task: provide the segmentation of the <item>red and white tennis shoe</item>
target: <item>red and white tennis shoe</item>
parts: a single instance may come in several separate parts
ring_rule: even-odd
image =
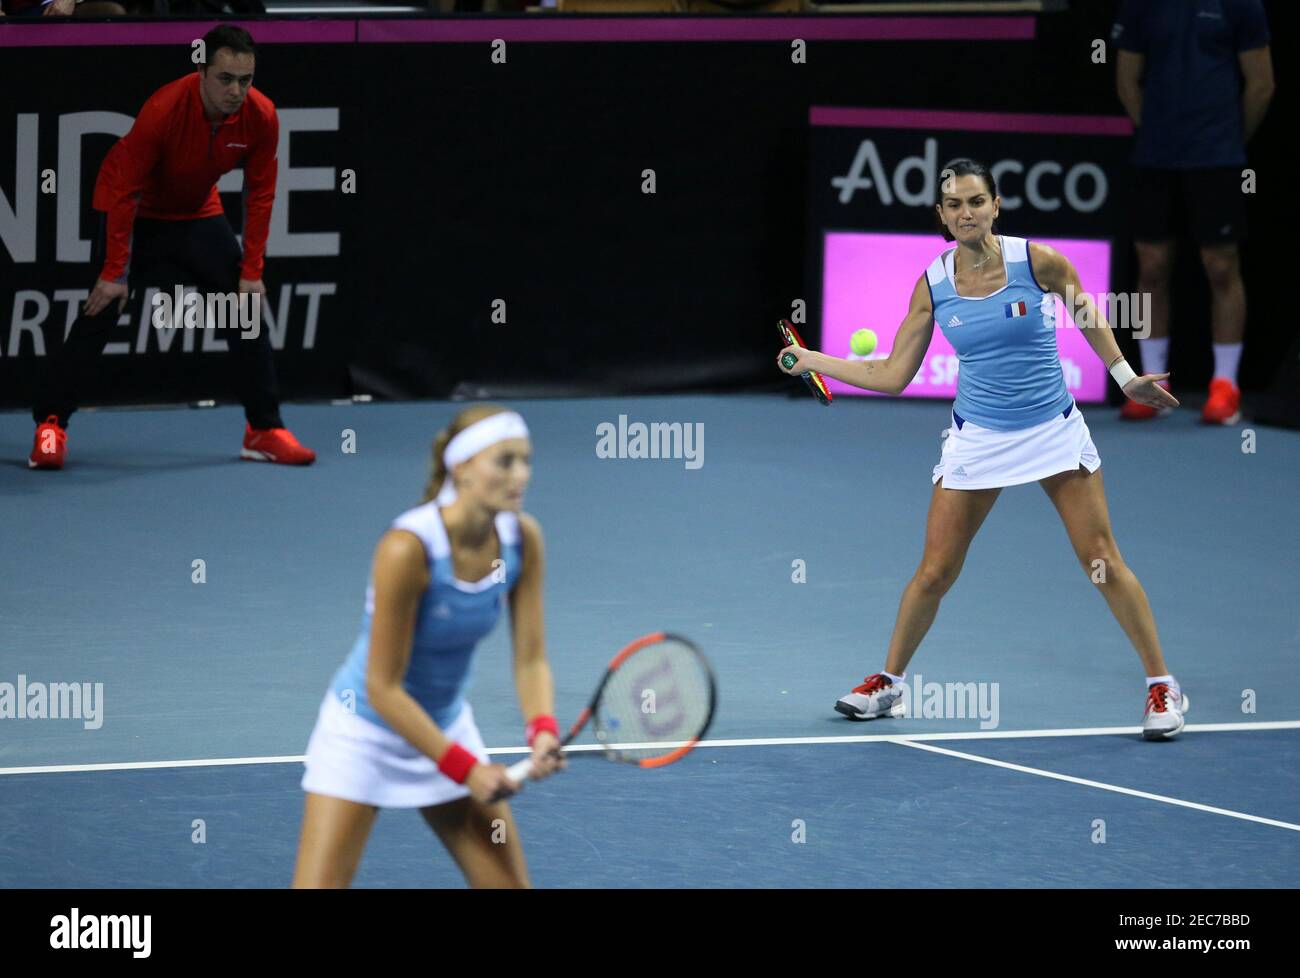
[[[1189,703],[1186,694],[1181,692],[1174,693],[1166,683],[1157,683],[1150,687],[1146,703],[1143,726],[1144,739],[1153,740],[1170,739],[1177,735],[1185,725],[1184,714],[1189,710]]]
[[[883,674],[879,673],[866,677],[862,684],[854,688],[852,692],[839,699],[835,705],[835,711],[853,720],[868,720],[895,714],[896,707],[902,707],[901,699],[903,691],[900,687],[894,686],[891,679]]]

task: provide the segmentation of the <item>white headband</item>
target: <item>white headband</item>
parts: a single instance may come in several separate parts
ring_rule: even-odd
[[[516,412],[506,411],[492,415],[469,425],[451,439],[444,452],[443,458],[446,474],[443,486],[435,501],[440,506],[447,506],[457,498],[452,475],[452,467],[467,460],[495,443],[512,438],[529,438],[529,431],[522,417]]]

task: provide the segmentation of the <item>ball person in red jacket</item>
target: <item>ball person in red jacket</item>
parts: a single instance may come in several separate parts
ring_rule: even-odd
[[[251,85],[255,62],[254,42],[246,30],[222,24],[203,36],[204,63],[195,72],[161,87],[146,101],[129,132],[112,147],[100,168],[92,205],[102,216],[92,261],[101,265],[97,281],[61,348],[51,353],[32,413],[37,427],[30,468],[59,469],[64,465],[68,422],[88,379],[98,368],[102,351],[131,294],[141,304],[147,285],[171,296],[178,283],[196,287],[204,302],[196,305],[193,320],[213,324],[202,315],[224,296],[227,325],[249,322],[264,295],[263,263],[277,176],[278,119],[272,102]],[[308,464],[316,457],[283,426],[269,333],[258,326],[224,330],[217,338],[226,342],[247,420],[241,458],[279,463]],[[245,220],[242,251],[222,208],[215,182],[240,164],[244,167]],[[172,323],[183,324],[183,310],[174,309]]]

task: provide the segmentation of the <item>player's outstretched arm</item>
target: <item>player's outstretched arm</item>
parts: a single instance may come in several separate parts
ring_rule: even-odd
[[[1084,290],[1077,270],[1066,256],[1046,245],[1031,243],[1029,249],[1031,269],[1036,279],[1046,291],[1060,296],[1076,326],[1108,369],[1118,366],[1124,359],[1109,323],[1091,295]],[[1158,383],[1168,379],[1169,373],[1135,376],[1131,370],[1118,379],[1126,378],[1122,388],[1128,398],[1151,407],[1176,407],[1179,401]]]

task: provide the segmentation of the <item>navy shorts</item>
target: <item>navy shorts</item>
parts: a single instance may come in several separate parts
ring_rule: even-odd
[[[1242,166],[1183,170],[1139,168],[1136,172],[1132,205],[1133,235],[1137,242],[1162,242],[1186,235],[1193,237],[1199,245],[1208,246],[1236,243],[1245,240],[1247,220],[1247,196],[1242,190]]]

